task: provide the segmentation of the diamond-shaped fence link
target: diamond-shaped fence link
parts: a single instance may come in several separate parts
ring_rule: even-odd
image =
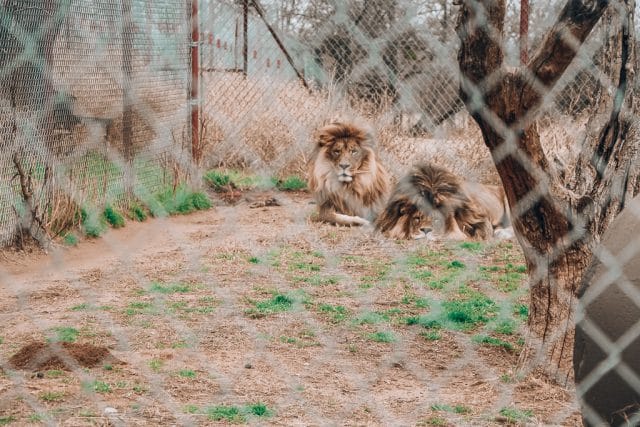
[[[601,233],[625,205],[631,234],[638,235],[638,152],[636,63],[617,69],[620,58],[634,58],[634,45],[614,50],[623,34],[639,30],[622,25],[630,4],[614,1],[583,43],[570,25],[557,35],[564,48],[557,56],[576,56],[557,81],[547,85],[544,66],[532,71],[520,65],[519,2],[380,0],[204,0],[183,2],[175,0],[0,0],[0,245],[10,247],[0,257],[0,424],[99,425],[203,425],[230,423],[269,425],[573,425],[611,422],[604,413],[619,402],[627,403],[614,422],[637,425],[640,376],[633,354],[638,345],[640,301],[637,268],[640,239],[627,239],[624,245],[607,244],[593,253],[598,269],[585,273],[591,280],[583,290],[556,272],[585,271],[591,257],[576,258],[577,248],[594,251]],[[334,121],[353,122],[374,134],[377,154],[396,183],[415,163],[430,161],[472,181],[496,185],[513,178],[499,165],[508,163],[534,184],[525,192],[513,185],[511,213],[519,239],[457,242],[393,240],[367,227],[341,227],[316,222],[314,197],[304,190],[318,129]],[[480,77],[460,64],[463,25],[470,33],[486,31],[485,45],[498,45],[504,62]],[[530,2],[529,56],[534,58],[564,3]],[[528,107],[503,115],[490,103],[505,81],[527,81]],[[544,285],[562,320],[540,334],[535,321]],[[557,367],[557,352],[571,352],[573,323],[579,321],[579,384],[574,386],[571,367]],[[628,116],[615,122],[622,131],[599,134],[597,125],[621,110]],[[520,141],[534,133],[539,136],[544,163]],[[504,28],[491,27],[491,8],[504,3]],[[545,247],[526,233],[527,226],[553,237]],[[591,188],[603,181],[612,191],[597,201]],[[491,152],[482,140],[492,136],[503,142]],[[626,143],[608,148],[610,134]],[[606,315],[620,305],[625,316]],[[544,215],[556,211],[560,226]],[[47,257],[33,249],[34,244],[46,247]]]

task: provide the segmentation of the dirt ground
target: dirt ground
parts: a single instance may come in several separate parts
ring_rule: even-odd
[[[308,222],[314,207],[306,193],[276,193],[268,195],[254,194],[234,206],[218,205],[215,209],[194,214],[135,223],[70,248],[58,247],[48,254],[0,252],[0,425],[210,425],[236,423],[268,425],[396,425],[485,426],[509,424],[578,426],[579,422],[573,392],[551,383],[535,373],[514,374],[526,316],[527,294],[521,254],[516,242],[493,242],[480,245],[438,244],[422,241],[400,242],[388,240],[365,229],[340,228]],[[32,343],[51,343],[68,363],[63,366],[13,365],[10,358]],[[92,368],[73,362],[59,340],[106,348],[105,359]],[[456,301],[472,301],[477,315],[450,311]],[[257,198],[274,196],[281,206],[249,207]]]

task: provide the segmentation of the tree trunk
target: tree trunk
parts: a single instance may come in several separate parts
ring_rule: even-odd
[[[508,71],[503,64],[502,42],[505,0],[464,0],[459,13],[457,31],[462,43],[459,54],[461,73],[461,94],[469,111],[480,127],[484,141],[490,150],[510,204],[517,237],[523,249],[530,275],[530,298],[529,333],[521,359],[521,368],[543,367],[563,383],[570,376],[574,331],[573,313],[577,289],[600,236],[617,213],[621,211],[628,196],[639,192],[638,161],[637,139],[629,112],[633,71],[633,0],[608,8],[608,1],[569,0],[538,51],[527,65]],[[582,44],[601,17],[606,14],[611,22],[607,23],[614,33],[611,43],[613,65],[609,74],[613,90],[604,93],[597,115],[591,121],[578,163],[572,172],[561,176],[555,172],[542,147],[536,121],[544,96],[560,78],[576,55],[577,46]]]

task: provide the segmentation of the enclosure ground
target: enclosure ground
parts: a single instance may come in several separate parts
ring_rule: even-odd
[[[441,245],[424,241],[394,242],[364,229],[335,227],[308,221],[315,207],[305,192],[246,195],[239,203],[189,215],[130,224],[97,240],[81,242],[77,247],[58,249],[49,254],[0,254],[0,424],[25,425],[49,422],[60,425],[199,425],[237,423],[280,425],[494,425],[517,424],[574,426],[579,423],[573,393],[531,372],[521,379],[513,373],[522,342],[527,296],[522,256],[516,242]],[[22,347],[32,343],[72,342],[105,347],[111,354],[97,366],[29,367],[22,369],[9,361]],[[280,206],[258,202],[275,196]]]

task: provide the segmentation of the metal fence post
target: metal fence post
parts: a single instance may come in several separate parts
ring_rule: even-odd
[[[199,45],[198,4],[198,0],[192,0],[191,5],[191,81],[190,96],[191,118],[192,159],[198,166],[201,159],[201,149],[199,127],[199,110],[200,106],[199,97]]]

